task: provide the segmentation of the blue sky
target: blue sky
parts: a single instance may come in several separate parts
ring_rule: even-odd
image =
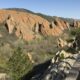
[[[80,0],[0,0],[0,6],[1,10],[3,8],[23,8],[36,12],[44,13],[45,14],[55,16],[60,16],[65,17],[76,18],[80,19]]]

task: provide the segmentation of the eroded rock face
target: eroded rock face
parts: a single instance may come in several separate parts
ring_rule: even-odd
[[[80,21],[74,20],[73,25],[73,27],[78,28],[80,27]]]
[[[65,41],[60,38],[57,40],[58,47],[62,48],[68,45],[66,41]]]
[[[10,35],[13,31],[15,24],[13,17],[10,15],[9,17],[8,15],[7,21],[6,19],[5,25],[8,30],[8,31]]]
[[[1,23],[5,22],[6,26],[6,27],[8,30],[9,34],[12,34],[15,29],[15,33],[17,37],[23,36],[21,37],[25,40],[29,40],[36,39],[36,35],[34,34],[40,34],[44,36],[47,35],[54,36],[58,36],[63,33],[64,30],[67,29],[68,29],[69,25],[68,23],[58,18],[57,18],[51,23],[44,19],[39,16],[32,14],[23,12],[19,12],[10,10],[0,10],[0,23]]]

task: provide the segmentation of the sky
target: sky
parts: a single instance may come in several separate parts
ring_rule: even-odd
[[[43,13],[47,15],[56,16],[58,16],[68,18],[75,18],[80,19],[80,0],[0,0],[0,7],[1,9],[6,8],[23,8],[39,13]]]

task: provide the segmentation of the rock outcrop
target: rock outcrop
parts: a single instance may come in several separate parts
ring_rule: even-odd
[[[74,20],[73,25],[73,27],[78,28],[80,27],[80,21],[78,20]]]
[[[14,25],[15,25],[13,17],[9,16],[8,17],[6,21],[5,25],[10,35],[13,31],[14,27]]]
[[[0,80],[3,80],[10,79],[9,75],[5,73],[0,73]]]
[[[78,57],[78,54],[74,54],[74,55],[63,50],[62,51],[58,51],[56,54],[56,56],[52,59],[51,64],[48,68],[44,73],[42,76],[42,79],[39,80],[66,80],[64,79],[68,76],[66,75],[70,73],[69,72],[72,68],[72,67],[75,63]],[[64,58],[61,57],[61,54],[64,54]],[[59,58],[58,62],[57,60],[56,62],[57,58]],[[55,59],[56,57],[56,61]],[[73,57],[73,58],[72,59],[72,57]],[[53,59],[54,59],[54,60],[53,61]],[[68,80],[68,79],[67,78],[67,80]]]
[[[41,17],[30,13],[20,12],[15,11],[11,10],[0,10],[0,23],[3,23],[4,22],[9,33],[10,34],[14,33],[12,32],[15,31],[16,36],[19,37],[21,36],[24,40],[29,40],[36,39],[36,34],[40,34],[44,36],[47,35],[58,36],[63,33],[64,30],[67,29],[68,29],[69,25],[68,23],[58,18],[54,18],[56,19],[51,23],[49,22],[45,19]]]
[[[29,53],[27,53],[27,55],[29,59],[32,63],[36,63],[35,62],[33,59],[31,54]]]
[[[68,45],[67,41],[65,41],[60,38],[57,40],[57,43],[58,47],[62,48]]]

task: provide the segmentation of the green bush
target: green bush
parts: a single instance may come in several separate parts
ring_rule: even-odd
[[[12,56],[9,60],[8,62],[8,66],[9,72],[8,72],[9,74],[12,78],[12,80],[20,80],[20,79],[23,75],[27,74],[27,73],[32,67],[32,62],[31,64],[27,56],[26,57],[24,53],[23,55],[21,48],[19,46],[14,52]]]
[[[77,29],[72,29],[70,32],[72,33],[70,34],[74,36],[80,33],[80,28],[75,28]]]

